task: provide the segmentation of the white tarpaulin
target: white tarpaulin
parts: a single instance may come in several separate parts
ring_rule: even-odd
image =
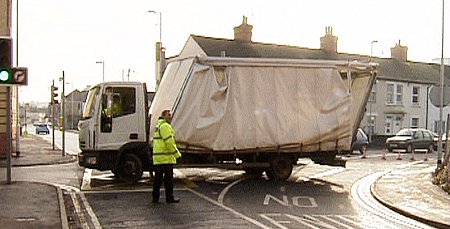
[[[259,150],[270,149],[303,151],[308,152],[320,150],[324,151],[350,148],[353,126],[357,109],[352,109],[352,95],[337,68],[327,67],[303,67],[292,65],[271,66],[267,65],[251,65],[203,64],[187,59],[169,65],[151,108],[152,120],[152,134],[158,115],[165,109],[172,109],[174,113],[173,125],[180,148],[201,149],[208,151]],[[365,87],[361,87],[360,94],[364,94]]]

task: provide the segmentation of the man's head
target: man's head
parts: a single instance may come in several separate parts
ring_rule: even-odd
[[[165,119],[166,121],[170,123],[172,120],[172,115],[170,110],[164,110],[161,115],[161,117]]]

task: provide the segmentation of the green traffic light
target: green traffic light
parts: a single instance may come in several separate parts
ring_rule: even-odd
[[[0,72],[0,83],[9,83],[11,78],[11,72],[9,70],[5,69],[1,69]]]

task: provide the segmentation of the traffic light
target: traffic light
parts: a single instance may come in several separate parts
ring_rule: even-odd
[[[0,84],[11,84],[13,81],[13,77],[11,67],[12,62],[11,61],[12,59],[11,38],[0,37]]]
[[[51,103],[53,104],[57,104],[59,103],[57,99],[58,95],[57,91],[58,89],[59,88],[53,85],[51,85]]]

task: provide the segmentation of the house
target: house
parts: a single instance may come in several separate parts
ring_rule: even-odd
[[[81,91],[80,91],[76,89],[73,91],[65,96],[65,101],[64,101],[66,121],[65,122],[65,129],[68,130],[76,130],[78,125],[78,121],[82,118],[82,115],[84,104],[86,100],[88,92],[87,90]]]
[[[215,38],[195,35],[191,35],[180,53],[177,57],[181,58],[195,56],[222,57],[253,58],[313,59],[330,60],[342,60],[366,62],[370,61],[379,63],[378,77],[371,94],[366,110],[366,114],[360,125],[378,144],[384,144],[385,138],[394,134],[403,127],[420,127],[437,131],[437,124],[439,120],[439,109],[430,103],[429,93],[432,86],[440,83],[440,65],[433,63],[426,63],[407,61],[407,47],[398,42],[391,50],[391,58],[380,58],[357,54],[342,53],[338,52],[338,37],[333,35],[332,27],[326,27],[324,36],[320,38],[320,49],[316,49],[256,42],[252,41],[252,32],[253,26],[247,23],[248,18],[244,17],[241,25],[234,28],[234,39]],[[450,77],[450,68],[446,65],[446,83]],[[450,113],[450,109],[445,108],[445,114]],[[159,59],[165,61],[164,57]]]

